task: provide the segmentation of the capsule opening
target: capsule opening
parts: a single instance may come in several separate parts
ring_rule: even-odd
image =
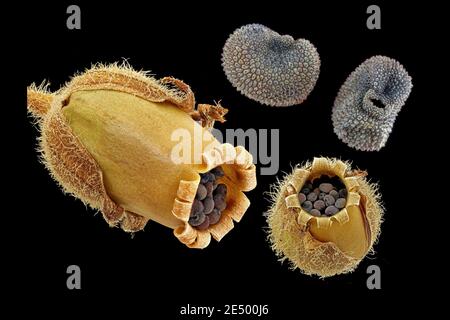
[[[311,178],[306,181],[298,193],[298,198],[302,209],[311,215],[317,217],[330,217],[336,214],[346,206],[348,191],[343,181],[338,176],[323,174],[322,175]]]
[[[220,166],[214,168],[207,172],[200,173],[200,179],[195,198],[192,207],[188,223],[193,227],[199,230],[205,230],[211,226],[219,222],[223,212],[227,206],[227,186],[221,181],[225,174],[222,167]]]

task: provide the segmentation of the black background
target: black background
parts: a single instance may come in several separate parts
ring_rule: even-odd
[[[131,2],[94,4],[78,0],[82,14],[82,30],[66,29],[66,9],[69,3],[36,4],[14,9],[21,17],[11,25],[25,30],[25,46],[20,52],[21,63],[16,65],[21,90],[15,101],[21,121],[15,128],[22,138],[16,161],[26,168],[23,181],[27,196],[20,202],[20,216],[22,245],[15,260],[25,282],[15,288],[27,293],[33,288],[33,299],[47,298],[40,306],[47,311],[54,309],[53,303],[80,311],[92,303],[99,309],[122,309],[130,312],[143,311],[153,319],[178,319],[179,308],[187,303],[219,307],[225,304],[269,304],[272,319],[285,319],[288,314],[298,315],[310,310],[345,310],[355,301],[368,310],[381,311],[374,307],[390,303],[397,292],[412,295],[421,275],[421,265],[411,258],[415,254],[427,255],[416,246],[415,235],[422,229],[418,222],[420,217],[408,187],[423,173],[417,170],[424,163],[423,130],[418,128],[428,121],[423,108],[431,108],[426,88],[431,79],[425,75],[431,61],[425,62],[429,42],[441,31],[432,27],[429,22],[440,8],[406,4],[396,6],[378,2],[382,11],[382,30],[366,29],[366,7],[373,3],[335,4],[300,2],[243,3],[239,2],[215,3]],[[119,229],[110,229],[100,215],[87,208],[78,200],[64,195],[38,160],[36,151],[38,131],[27,118],[25,88],[31,83],[49,79],[52,90],[57,90],[76,72],[89,67],[91,63],[120,61],[125,58],[137,69],[151,70],[157,77],[174,76],[191,85],[198,102],[207,104],[219,99],[229,110],[226,123],[216,125],[217,129],[235,128],[280,129],[280,177],[294,165],[320,155],[352,160],[355,166],[368,170],[371,180],[379,182],[386,213],[375,255],[364,259],[355,272],[323,280],[289,270],[287,264],[280,264],[266,242],[264,213],[269,205],[267,193],[276,176],[258,176],[258,188],[248,193],[252,204],[241,222],[219,243],[214,241],[204,250],[189,250],[172,235],[172,230],[151,222],[133,238]],[[229,34],[239,27],[249,23],[261,23],[280,33],[308,39],[316,46],[321,58],[321,71],[316,87],[302,105],[284,108],[262,106],[240,95],[226,79],[221,66],[221,49]],[[412,77],[414,87],[406,105],[400,113],[386,147],[379,152],[369,153],[352,150],[338,140],[333,131],[330,117],[334,98],[348,75],[365,59],[378,54],[391,57],[401,62]],[[69,291],[66,287],[66,267],[72,264],[80,265],[82,272],[82,290]],[[382,275],[382,290],[369,291],[366,286],[366,268],[372,264],[380,265]],[[165,316],[151,317],[162,312]]]

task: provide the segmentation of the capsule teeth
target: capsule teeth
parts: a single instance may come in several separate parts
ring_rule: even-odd
[[[291,36],[281,35],[260,24],[249,24],[238,29],[228,38],[223,49],[222,60],[223,69],[228,79],[235,88],[247,97],[265,105],[274,106],[290,106],[302,103],[307,97],[315,86],[320,70],[320,59],[316,49],[308,40],[302,39],[294,40]]]
[[[375,56],[363,62],[347,79],[341,88],[335,100],[332,115],[334,130],[339,139],[351,147],[363,151],[378,151],[385,145],[393,127],[396,117],[410,94],[412,87],[411,78],[401,64],[395,60],[384,56]]]

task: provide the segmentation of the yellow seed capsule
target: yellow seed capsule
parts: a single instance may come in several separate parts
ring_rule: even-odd
[[[350,170],[349,164],[336,159],[320,158],[315,158],[313,162],[298,167],[279,184],[273,194],[273,203],[268,213],[267,220],[269,227],[269,240],[273,249],[282,260],[287,258],[294,268],[299,268],[304,274],[313,274],[323,277],[327,277],[352,271],[371,250],[379,235],[383,212],[376,186],[366,181],[364,172]],[[323,176],[338,177],[347,191],[346,206],[332,216],[317,216],[309,213],[302,208],[298,195],[307,182],[311,182]]]
[[[73,78],[64,88],[53,94],[46,91],[44,87],[29,86],[28,91],[28,109],[38,119],[41,134],[40,145],[43,160],[53,177],[64,190],[103,213],[105,220],[112,226],[120,225],[125,231],[134,232],[142,229],[150,219],[173,229],[176,237],[183,243],[192,248],[205,248],[212,237],[219,240],[234,227],[233,221],[239,222],[249,205],[249,201],[242,191],[252,190],[256,184],[255,168],[250,154],[243,148],[219,143],[209,131],[215,120],[223,122],[226,110],[220,106],[199,105],[196,110],[194,96],[188,85],[174,78],[156,80],[141,72],[137,72],[126,66],[111,65],[107,66],[97,66]],[[220,165],[225,173],[219,182],[227,185],[226,207],[217,223],[204,230],[193,228],[188,222],[200,179],[200,173],[207,172]],[[191,161],[179,161],[174,155],[180,142],[173,137],[179,131],[191,137],[185,157]]]

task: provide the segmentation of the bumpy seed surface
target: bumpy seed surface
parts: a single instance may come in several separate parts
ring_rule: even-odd
[[[200,174],[200,182],[197,189],[196,197],[192,205],[190,217],[188,222],[192,226],[200,230],[206,229],[211,225],[216,224],[220,219],[222,211],[226,209],[227,203],[226,205],[227,186],[219,181],[218,179],[225,175],[221,167],[217,167],[206,173]]]
[[[375,56],[363,62],[347,79],[341,88],[335,101],[332,113],[334,131],[341,140],[351,147],[363,151],[376,151],[381,149],[385,144],[392,130],[396,117],[410,94],[412,87],[412,80],[402,65],[394,59],[382,56]]]
[[[211,195],[213,191],[213,186],[214,186],[213,182],[208,182],[203,186],[205,186],[207,193],[207,195]]]
[[[312,209],[310,212],[311,215],[319,217],[321,216],[321,212],[317,209]]]
[[[337,199],[334,205],[339,209],[340,209],[344,208],[346,204],[346,200],[344,198],[340,198],[338,199]]]
[[[311,191],[311,189],[306,187],[304,187],[303,189],[302,187],[301,193],[305,194],[307,196]]]
[[[302,193],[299,193],[298,196],[300,204],[303,204],[306,200],[306,195]]]
[[[204,205],[204,213],[207,214],[211,213],[213,211],[215,204],[213,199],[212,196],[210,196],[206,198],[203,203]]]
[[[225,195],[227,194],[227,189],[225,184],[219,184],[216,189],[216,193],[218,194]]]
[[[203,202],[197,199],[195,199],[192,206],[192,211],[194,214],[203,212],[204,208]]]
[[[219,221],[221,216],[221,212],[217,209],[213,209],[213,211],[208,215],[209,219],[210,226],[215,224]]]
[[[260,24],[249,24],[238,29],[229,37],[224,46],[222,57],[224,71],[228,79],[236,89],[249,98],[266,105],[275,106],[289,106],[302,103],[313,89],[318,78],[320,69],[320,59],[316,49],[308,40],[302,39],[295,40],[290,35],[281,35]]]
[[[324,198],[324,201],[326,205],[327,206],[334,205],[335,201],[335,198],[332,196],[328,194],[328,196],[327,194]]]
[[[311,201],[306,201],[302,204],[302,208],[308,212],[310,212],[313,207],[313,205]]]
[[[215,208],[216,208],[221,211],[223,211],[226,207],[226,203],[223,195],[220,195],[218,194],[214,196],[214,200]]]
[[[191,214],[188,223],[189,221],[189,224],[195,227],[199,226],[200,225],[205,221],[205,217],[206,217],[204,213],[202,212],[196,212],[198,213]]]
[[[326,206],[324,201],[322,200],[318,200],[314,202],[314,208],[318,210],[323,210]]]
[[[321,183],[319,186],[320,191],[321,191],[325,193],[329,193],[334,188],[332,184],[330,183]]]
[[[204,173],[201,178],[201,183],[204,183],[211,182],[215,181],[215,175],[210,172],[206,173]]]
[[[332,206],[328,206],[325,210],[325,214],[328,216],[331,216],[335,214],[339,211],[339,209],[333,205]]]
[[[201,184],[199,184],[196,195],[196,198],[199,200],[203,200],[205,199],[207,195],[207,191],[205,186]]]
[[[202,223],[196,227],[198,228],[196,229],[203,230],[204,230],[208,228],[210,224],[210,221],[209,216],[205,215],[204,214],[205,219],[204,219],[203,223]]]
[[[312,202],[316,201],[318,197],[318,195],[314,192],[312,192],[308,194],[307,199],[308,200]]]
[[[221,167],[217,167],[211,170],[212,175],[213,173],[216,177],[220,177],[224,176],[224,172],[222,168]]]
[[[331,190],[329,193],[329,195],[333,196],[335,200],[339,198],[339,192],[335,190]]]
[[[324,198],[327,194],[324,192],[320,192],[319,196],[318,197],[319,200],[323,200]]]

